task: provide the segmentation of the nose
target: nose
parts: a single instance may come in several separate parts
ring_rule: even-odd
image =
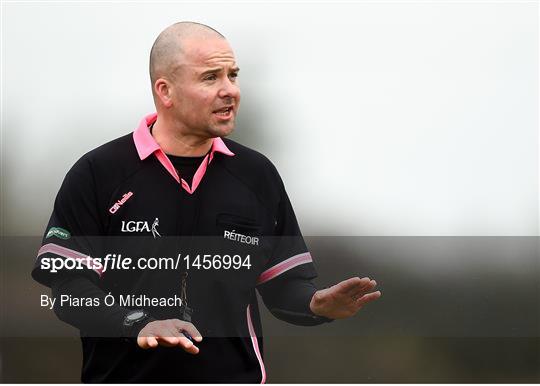
[[[236,82],[232,82],[227,76],[222,84],[222,86],[218,92],[218,96],[221,98],[231,98],[237,100],[239,99],[240,95],[240,90],[238,85]]]

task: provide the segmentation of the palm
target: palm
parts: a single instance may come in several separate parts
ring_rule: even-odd
[[[375,281],[368,278],[361,278],[356,277],[341,282],[329,288],[317,291],[312,298],[310,306],[312,311],[316,314],[333,319],[341,319],[349,317],[355,314],[366,304],[380,297],[381,291],[370,292],[377,284]]]

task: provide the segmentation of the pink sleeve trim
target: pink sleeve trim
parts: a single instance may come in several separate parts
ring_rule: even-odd
[[[252,322],[251,317],[250,306],[249,304],[246,311],[247,313],[247,322],[251,340],[253,345],[253,347],[261,369],[262,378],[260,383],[263,384],[266,382],[266,374],[265,367],[263,362],[261,353],[259,348],[258,341]]]
[[[279,263],[263,272],[258,278],[257,285],[264,283],[270,280],[299,265],[309,263],[313,261],[311,256],[309,252],[304,252],[306,253],[299,254],[289,258]]]
[[[93,268],[97,266],[102,266],[93,259],[89,256],[62,246],[56,244],[50,243],[42,246],[39,250],[37,256],[38,257],[46,253],[50,253],[58,255],[69,259],[73,259],[81,262],[81,263],[94,271],[101,277],[103,273],[101,268]]]

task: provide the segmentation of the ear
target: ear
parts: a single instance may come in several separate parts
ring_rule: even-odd
[[[171,85],[168,80],[162,78],[158,78],[154,84],[154,91],[158,98],[164,106],[168,108],[172,106],[172,90]]]

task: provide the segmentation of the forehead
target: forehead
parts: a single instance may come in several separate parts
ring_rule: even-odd
[[[234,53],[228,42],[224,39],[218,38],[189,38],[184,41],[182,45],[183,49],[183,64],[193,67],[231,66],[236,63]]]

